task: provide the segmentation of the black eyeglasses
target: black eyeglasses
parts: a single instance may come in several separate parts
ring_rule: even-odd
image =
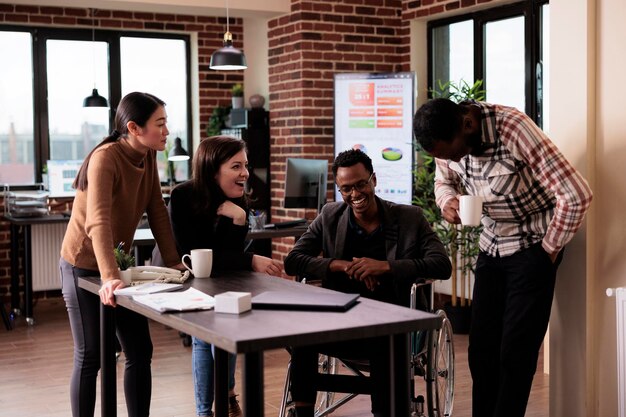
[[[339,187],[338,188],[339,192],[343,195],[346,196],[351,194],[354,189],[358,192],[365,192],[370,183],[373,177],[374,173],[372,171],[372,173],[366,181],[362,180],[353,185],[347,185]]]

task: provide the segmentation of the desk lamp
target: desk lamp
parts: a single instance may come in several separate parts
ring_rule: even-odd
[[[188,152],[182,147],[182,142],[180,138],[176,136],[173,147],[170,151],[168,155],[168,160],[170,175],[170,184],[174,185],[176,182],[174,170],[174,162],[186,161],[190,159]]]

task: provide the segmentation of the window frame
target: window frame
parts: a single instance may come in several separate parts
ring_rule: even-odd
[[[431,21],[427,25],[428,75],[429,94],[434,87],[433,60],[434,53],[433,36],[433,29],[463,21],[472,20],[474,29],[474,80],[483,79],[483,88],[488,91],[488,81],[485,77],[486,60],[485,55],[485,32],[486,24],[492,22],[520,16],[524,16],[525,62],[525,113],[541,126],[541,115],[540,111],[543,98],[539,96],[538,83],[537,79],[538,73],[537,69],[541,62],[541,55],[542,51],[541,44],[542,38],[541,27],[541,6],[549,4],[549,0],[529,0],[525,1],[445,18]]]
[[[24,32],[30,33],[32,41],[33,107],[33,162],[35,173],[35,183],[42,183],[42,169],[50,155],[49,120],[47,97],[47,39],[90,41],[94,40],[107,43],[109,50],[109,65],[108,69],[109,85],[109,131],[114,123],[115,110],[121,99],[121,59],[120,38],[125,37],[164,39],[175,39],[184,41],[185,45],[187,79],[186,83],[187,103],[187,139],[184,145],[190,152],[193,135],[192,110],[191,67],[191,35],[163,32],[123,31],[117,30],[56,28],[52,27],[30,27],[14,25],[0,25],[0,31]],[[189,159],[188,164],[189,173],[191,168]],[[85,96],[89,95],[89,91],[85,91]],[[15,184],[18,186],[31,184]],[[168,183],[166,179],[161,183]]]

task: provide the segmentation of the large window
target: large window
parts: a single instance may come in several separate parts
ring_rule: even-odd
[[[172,146],[175,138],[180,137],[183,144],[189,143],[188,118],[187,75],[186,42],[180,39],[161,39],[138,37],[122,37],[120,44],[121,70],[122,80],[122,95],[135,91],[150,92],[165,101],[170,135],[168,139],[168,146]],[[174,179],[179,180],[188,177],[188,163],[177,162],[170,165],[175,170]],[[160,178],[169,178],[164,153],[158,153]]]
[[[5,56],[11,56],[11,65],[0,65],[0,183],[15,184],[32,184],[41,181],[41,175],[47,160],[83,159],[110,131],[115,109],[123,95],[132,91],[149,92],[166,101],[171,145],[178,136],[188,151],[191,142],[189,38],[183,35],[141,33],[0,26],[0,48]],[[83,99],[89,95],[94,87],[109,101],[110,108],[82,108]],[[175,163],[176,180],[185,180],[188,176],[188,163]],[[159,153],[159,170],[162,181],[167,182],[169,175],[163,153]]]
[[[32,38],[30,33],[18,32],[0,32],[0,49],[5,58],[0,66],[0,184],[33,183],[35,179],[34,156],[34,124],[32,67]]]
[[[546,83],[542,76],[547,73],[547,53],[548,1],[528,0],[523,2],[442,20],[429,22],[429,44],[430,52],[429,79],[430,87],[436,90],[439,82],[451,81],[457,84],[462,80],[471,85],[477,79],[483,80],[487,101],[516,107],[530,115],[541,126],[547,126],[547,115],[541,111],[547,107],[542,99],[547,93],[543,87]]]
[[[48,107],[49,160],[81,160],[109,133],[109,112],[107,108],[99,107],[82,107],[83,100],[96,85],[99,93],[108,99],[109,84],[107,66],[109,53],[107,42],[100,42],[49,39],[46,46],[47,81],[48,91],[47,101]]]

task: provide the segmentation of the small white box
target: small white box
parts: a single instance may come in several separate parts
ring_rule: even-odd
[[[251,310],[251,292],[234,292],[230,291],[215,295],[215,312],[225,313],[238,314]]]

